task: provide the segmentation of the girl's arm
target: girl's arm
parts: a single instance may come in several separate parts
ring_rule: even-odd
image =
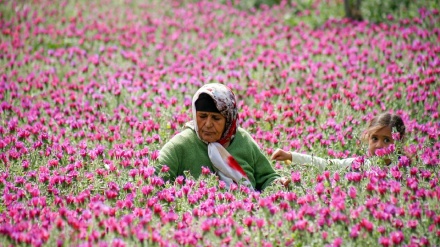
[[[327,165],[331,164],[336,166],[340,168],[345,168],[349,167],[355,158],[339,159],[324,159],[320,157],[311,155],[294,152],[288,152],[281,149],[277,149],[270,158],[273,160],[283,161],[287,160],[291,161],[296,164],[310,164],[315,166],[319,166],[321,169],[325,169]]]
[[[291,152],[292,158],[292,162],[298,164],[310,164],[321,167],[320,168],[320,169],[324,169],[328,166],[326,165],[331,165],[335,166],[339,168],[345,168],[350,167],[352,163],[355,158],[337,159],[324,159],[320,157],[312,155],[304,154],[295,152]]]

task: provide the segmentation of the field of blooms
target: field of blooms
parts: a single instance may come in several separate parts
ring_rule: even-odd
[[[297,12],[295,4],[245,10],[213,1],[108,0],[92,1],[7,0],[0,3],[0,246],[309,246],[440,246],[440,115],[440,14],[438,9],[421,8],[415,18],[395,20],[390,16],[386,24],[331,19],[316,29],[302,22],[294,26],[286,24],[286,15],[314,15],[318,12]],[[245,187],[233,186],[226,190],[214,175],[205,174],[200,178],[177,179],[174,183],[166,183],[154,173],[160,148],[191,119],[191,97],[200,86],[210,82],[224,83],[232,88],[239,102],[240,125],[251,133],[268,158],[277,147],[304,152],[328,158],[361,157],[349,171],[330,166],[325,170],[306,164],[272,163],[278,172],[293,180],[289,186],[273,185],[261,192],[252,192]],[[407,137],[366,167],[362,163],[366,148],[360,137],[368,120],[383,110],[401,114],[407,128]],[[382,164],[384,156],[394,161],[389,167]],[[412,157],[411,161],[398,150]]]

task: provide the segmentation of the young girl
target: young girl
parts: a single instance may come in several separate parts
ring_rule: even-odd
[[[368,144],[368,151],[367,156],[375,156],[377,150],[389,147],[392,144],[394,144],[394,138],[399,138],[400,140],[404,137],[405,131],[405,126],[401,117],[395,114],[383,113],[382,114],[375,116],[370,122],[362,137]],[[356,158],[336,159],[325,159],[311,155],[294,152],[288,152],[278,148],[271,157],[272,160],[283,161],[292,161],[293,163],[304,164],[306,163],[320,166],[322,168],[329,164],[333,164],[342,168],[345,168],[350,166]],[[384,160],[388,165],[391,161],[389,160]],[[393,130],[398,132],[393,135]]]

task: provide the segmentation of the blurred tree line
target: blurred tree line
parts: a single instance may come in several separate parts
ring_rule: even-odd
[[[289,18],[296,18],[299,16],[304,19],[304,22],[311,23],[315,28],[330,18],[348,18],[357,21],[365,20],[377,23],[382,22],[386,22],[390,19],[401,19],[418,17],[420,8],[440,10],[440,0],[221,0],[222,2],[232,4],[241,9],[259,8],[264,5],[270,6],[277,5],[284,3],[293,7],[297,10],[291,14]],[[309,18],[304,16],[303,12],[309,12],[315,15]],[[295,24],[298,20],[290,20],[291,24]]]

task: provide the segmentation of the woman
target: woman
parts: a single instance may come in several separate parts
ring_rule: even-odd
[[[396,132],[395,138],[402,139],[405,134],[405,126],[403,121],[400,116],[388,113],[382,113],[382,114],[375,116],[370,122],[362,137],[368,144],[368,152],[367,156],[373,156],[377,154],[377,150],[388,148],[392,144],[394,144],[393,131]],[[327,164],[332,164],[344,168],[351,166],[353,162],[357,158],[337,159],[331,159],[329,160],[305,154],[294,152],[288,152],[278,148],[271,157],[271,159],[281,161],[290,161],[294,163],[303,164],[307,163],[317,165],[324,169]],[[390,164],[390,160],[386,158],[385,163]],[[370,163],[367,159],[366,163]]]
[[[269,161],[249,134],[243,129],[238,126],[238,112],[234,93],[223,84],[213,83],[202,86],[193,97],[192,104],[193,120],[186,124],[187,128],[167,142],[160,151],[159,164],[166,165],[169,169],[164,177],[167,180],[174,180],[177,176],[184,175],[183,171],[189,171],[196,179],[202,172],[202,167],[206,167],[217,174],[228,186],[232,183],[242,183],[257,190],[263,190],[280,176],[275,172]]]

